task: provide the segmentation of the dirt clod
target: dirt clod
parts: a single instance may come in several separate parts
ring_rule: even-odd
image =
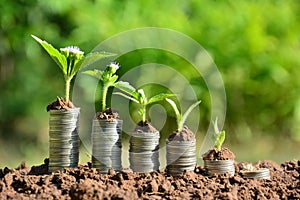
[[[234,160],[235,156],[233,152],[228,149],[228,148],[225,147],[220,150],[222,151],[219,151],[216,149],[209,150],[209,151],[202,155],[203,160]]]
[[[28,174],[31,175],[41,175],[48,174],[48,168],[49,160],[47,157],[44,161],[44,164],[37,166],[32,166]]]
[[[47,106],[47,109],[46,107],[47,112],[51,110],[59,110],[66,109],[66,110],[70,109],[75,108],[74,104],[70,101],[66,102],[65,101],[63,98],[59,97],[57,97],[57,100]]]
[[[184,126],[180,132],[178,130],[171,134],[168,138],[169,141],[195,141],[196,139],[194,133],[186,126]]]
[[[114,110],[111,108],[107,108],[106,110],[99,112],[96,113],[95,118],[96,119],[105,120],[112,121],[116,119],[119,119],[120,117],[118,111]]]
[[[144,121],[140,121],[135,128],[134,132],[143,133],[156,133],[158,132],[157,129],[154,128],[149,121],[143,122]]]

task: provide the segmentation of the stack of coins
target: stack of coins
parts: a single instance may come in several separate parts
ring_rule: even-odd
[[[113,161],[112,165],[115,171],[121,171],[122,169],[122,137],[122,132],[123,120],[116,119],[118,123],[117,126],[118,139],[115,146],[114,145],[113,153],[116,154],[112,157],[115,158]]]
[[[64,168],[74,168],[78,166],[79,156],[79,148],[80,144],[79,135],[79,118],[80,108],[73,108],[75,109],[63,110],[50,110],[49,129],[49,141],[50,145],[49,150],[49,173],[57,170],[61,170]]]
[[[266,168],[261,168],[263,169],[260,169],[252,171],[241,171],[242,174],[244,178],[248,178],[263,179],[270,179],[270,170]]]
[[[174,176],[178,176],[182,174],[183,172],[188,171],[194,171],[196,164],[196,141],[171,141],[167,140],[166,144],[167,148],[167,167],[166,169],[168,174]]]
[[[234,164],[234,160],[204,160],[204,167],[207,171],[209,175],[217,174],[221,174],[228,173],[232,176],[234,176],[235,172]]]
[[[93,120],[92,141],[92,163],[93,167],[97,169],[102,173],[107,173],[110,167],[116,171],[120,171],[122,169],[121,162],[121,155],[122,149],[121,138],[122,120],[106,121],[108,120],[99,120]]]
[[[144,132],[142,133],[137,133],[139,132],[131,134],[130,140],[129,159],[130,163],[130,167],[134,172],[145,173],[158,170],[160,165],[159,160],[159,140],[160,136],[159,132],[151,133]]]

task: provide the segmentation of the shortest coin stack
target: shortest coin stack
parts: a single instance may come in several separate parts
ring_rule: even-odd
[[[111,122],[106,120],[101,120],[96,119],[93,120],[92,141],[92,163],[93,167],[97,169],[102,173],[108,173],[109,168],[113,168],[116,171],[121,171],[122,168],[121,163],[121,155],[122,149],[121,142],[121,138],[122,120],[115,120]]]
[[[248,178],[263,179],[270,179],[270,170],[266,168],[261,168],[263,169],[260,169],[252,171],[241,171],[242,174],[244,178]]]
[[[152,132],[149,133],[145,132],[141,133],[137,132],[132,134],[131,133],[130,140],[129,159],[130,163],[130,167],[134,172],[145,173],[158,170],[160,165],[159,160],[159,140],[160,136],[159,132],[152,133]]]
[[[204,167],[207,171],[209,175],[220,174],[228,173],[232,176],[234,176],[235,172],[234,164],[234,160],[204,160]]]
[[[178,176],[182,174],[183,172],[188,171],[194,171],[196,164],[196,142],[194,141],[171,141],[167,140],[166,144],[167,148],[167,165],[166,169],[168,174],[174,176]]]
[[[79,116],[80,108],[73,108],[75,109],[63,110],[50,110],[49,129],[49,172],[52,172],[57,170],[61,170],[64,168],[74,168],[78,166],[79,156],[79,149],[80,143],[78,130],[79,128]]]

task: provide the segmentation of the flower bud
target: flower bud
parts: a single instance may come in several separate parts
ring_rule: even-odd
[[[108,66],[108,70],[111,76],[112,75],[116,73],[116,72],[120,67],[120,65],[119,64],[115,62],[111,62]]]

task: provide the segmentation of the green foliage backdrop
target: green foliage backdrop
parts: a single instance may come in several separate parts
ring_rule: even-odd
[[[34,0],[19,0],[5,1],[1,0],[0,5],[0,122],[0,166],[15,166],[22,160],[26,160],[29,164],[40,163],[42,159],[48,156],[48,114],[45,110],[46,105],[54,100],[56,96],[63,96],[63,78],[59,69],[54,63],[29,35],[34,34],[48,41],[58,48],[76,44],[85,52],[92,50],[98,43],[115,34],[131,29],[145,27],[160,27],[172,29],[184,33],[197,41],[211,54],[223,77],[227,98],[227,113],[225,127],[227,134],[225,145],[230,146],[240,160],[273,159],[280,162],[287,159],[299,158],[300,151],[297,147],[300,140],[300,27],[300,2],[296,0],[238,1],[226,0],[222,1],[212,0],[166,0],[162,1],[150,0],[141,1],[135,0],[89,0],[85,1],[75,0],[54,0],[50,1]],[[209,98],[210,98],[203,81],[191,80],[199,89],[199,99],[203,100],[201,107],[201,130],[206,130],[210,119]],[[123,65],[133,65],[134,61],[127,60]],[[163,60],[162,54],[157,60]]]

